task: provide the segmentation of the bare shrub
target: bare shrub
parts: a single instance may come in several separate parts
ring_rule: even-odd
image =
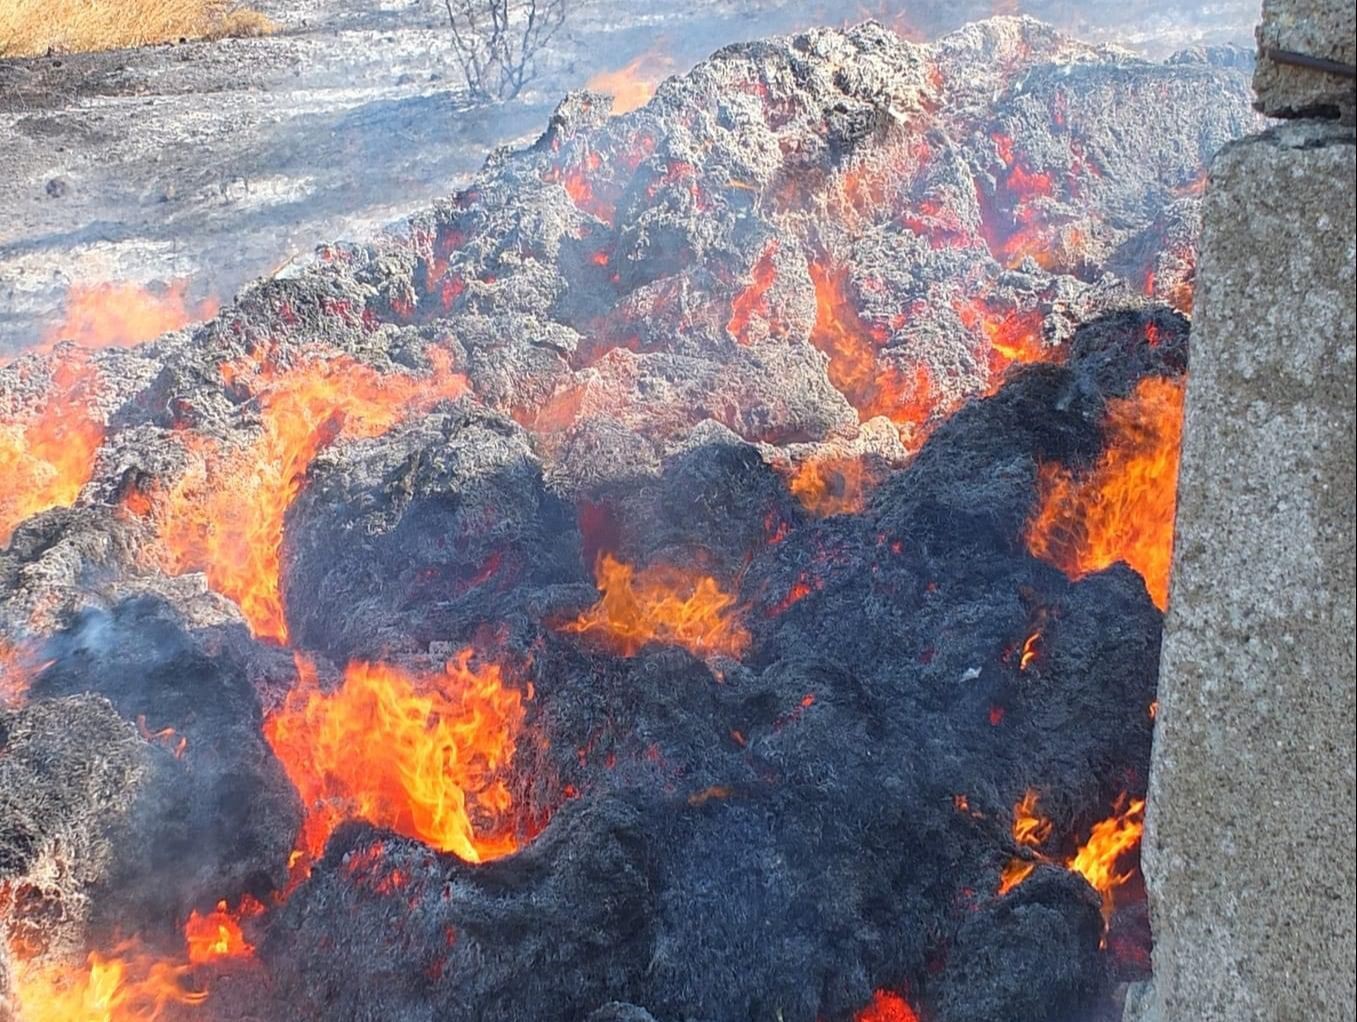
[[[445,0],[451,31],[454,51],[468,88],[477,97],[491,99],[510,99],[518,95],[535,74],[538,56],[566,19],[566,0]]]

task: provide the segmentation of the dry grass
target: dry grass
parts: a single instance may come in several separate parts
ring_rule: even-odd
[[[113,49],[179,40],[267,34],[276,27],[270,19],[231,0],[0,0],[0,55],[10,57]]]

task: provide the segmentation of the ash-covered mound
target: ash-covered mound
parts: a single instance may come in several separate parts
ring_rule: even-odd
[[[33,1022],[115,976],[122,1004],[154,1003],[162,1019],[621,1019],[840,1022],[880,1002],[932,1022],[1080,1022],[1116,1016],[1117,984],[1149,966],[1137,855],[1152,719],[1187,337],[1197,196],[1207,158],[1252,123],[1245,74],[1226,59],[1153,62],[1071,41],[1030,20],[998,18],[919,46],[873,24],[727,48],[619,118],[598,95],[569,96],[535,146],[494,154],[471,186],[373,246],[327,248],[317,268],[255,286],[211,324],[127,352],[57,350],[0,368],[0,459],[17,482],[0,493],[0,696],[42,727],[60,728],[74,693],[97,692],[112,763],[124,754],[138,781],[104,807],[72,795],[4,811],[0,914],[15,1018]],[[69,835],[92,855],[51,890],[66,914],[60,948],[34,950],[23,940],[41,835]],[[35,735],[57,778],[81,774],[91,750]]]

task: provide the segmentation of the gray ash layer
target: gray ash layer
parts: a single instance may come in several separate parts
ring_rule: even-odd
[[[995,19],[918,47],[873,24],[732,47],[663,86],[649,107],[617,118],[587,93],[566,100],[535,147],[493,155],[475,184],[376,246],[333,248],[320,268],[253,288],[208,326],[130,351],[92,353],[106,435],[78,501],[20,522],[0,560],[0,632],[8,644],[45,642],[21,721],[109,716],[97,693],[128,723],[116,739],[138,781],[117,797],[63,791],[36,832],[0,825],[0,883],[74,919],[67,942],[97,947],[119,929],[169,950],[188,910],[283,889],[301,810],[259,727],[296,678],[287,649],[250,637],[243,612],[195,573],[173,575],[161,548],[163,504],[129,514],[131,496],[168,492],[213,448],[246,451],[266,433],[266,409],[232,362],[284,373],[344,358],[384,377],[464,371],[471,390],[364,439],[329,419],[282,527],[279,570],[289,636],[323,671],[352,658],[426,664],[431,644],[467,645],[523,665],[532,694],[511,780],[522,850],[478,866],[360,822],[338,830],[308,880],[246,928],[268,983],[244,982],[229,962],[198,970],[213,995],[181,1017],[320,1020],[627,1019],[806,1022],[849,1019],[880,989],[904,990],[927,1022],[1085,1022],[1113,1011],[1115,982],[1144,970],[1138,905],[1118,903],[1104,952],[1098,898],[1078,876],[1044,866],[1006,896],[994,894],[1000,869],[1016,855],[1011,807],[1032,788],[1054,825],[1043,852],[1059,862],[1123,794],[1144,794],[1161,620],[1139,576],[1121,564],[1074,582],[1024,548],[1041,462],[1089,466],[1103,448],[1106,405],[1145,378],[1184,372],[1187,321],[1164,305],[1190,287],[1198,178],[1213,150],[1252,124],[1244,72],[1207,54],[1161,64],[1070,41],[1027,19]],[[598,599],[590,569],[603,549],[631,563],[694,566],[735,594],[751,642],[739,661],[653,645],[628,658],[558,627]],[[866,457],[882,478],[860,511],[817,519],[787,490],[790,465],[839,456]],[[0,368],[0,412],[29,408],[72,350]],[[50,856],[89,846],[65,888],[40,887],[39,846]],[[1018,325],[1039,355],[1053,364],[1012,366],[1003,349]],[[1043,648],[1029,672],[1012,655],[1038,624]],[[0,899],[0,923],[13,936],[17,903]],[[167,729],[188,740],[180,757],[156,737]]]

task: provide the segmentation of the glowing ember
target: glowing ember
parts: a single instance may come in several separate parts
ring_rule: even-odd
[[[492,662],[471,666],[471,651],[465,650],[438,672],[420,676],[390,665],[351,663],[338,690],[323,692],[312,671],[302,666],[301,679],[281,708],[265,720],[264,734],[302,798],[306,811],[300,846],[308,858],[318,858],[334,828],[346,819],[365,819],[475,863],[514,852],[518,845],[509,816],[513,801],[501,776],[511,763],[524,716],[523,695],[506,684],[500,667]]]
[[[337,437],[369,437],[381,434],[406,415],[463,394],[468,389],[464,377],[451,372],[448,357],[435,350],[434,372],[426,377],[382,373],[346,357],[306,363],[286,371],[258,368],[252,383],[262,409],[262,435],[247,449],[230,453],[198,449],[200,455],[166,498],[161,536],[169,552],[173,572],[204,570],[212,588],[236,601],[256,636],[284,641],[288,638],[279,579],[284,515],[300,490],[306,469],[318,451]],[[242,371],[231,366],[223,369],[234,376]]]
[[[824,458],[807,460],[797,467],[789,482],[789,488],[809,513],[820,517],[860,512],[864,507],[867,494],[876,481],[859,458]]]
[[[751,640],[735,609],[736,598],[722,590],[714,578],[663,564],[637,570],[606,553],[599,556],[595,572],[601,600],[575,620],[562,626],[565,631],[594,636],[621,655],[632,656],[649,642],[669,643],[682,646],[697,655],[720,654],[741,657]]]
[[[203,915],[195,911],[191,914],[185,926],[185,936],[190,964],[201,964],[225,958],[247,957],[253,954],[253,947],[246,941],[237,914],[232,914],[225,901],[220,901],[211,913]],[[262,910],[262,905],[249,899],[239,915],[255,914]]]
[[[1025,639],[1021,652],[1019,665],[1020,671],[1026,672],[1037,659],[1040,649],[1041,632],[1034,632]]]
[[[828,374],[830,381],[858,411],[862,420],[884,415],[900,427],[910,427],[910,436],[901,439],[921,440],[921,434],[915,431],[930,420],[940,407],[927,368],[921,364],[911,370],[902,370],[892,365],[878,369],[875,340],[847,294],[847,275],[812,262],[809,269],[816,293],[817,315],[810,342],[829,358]]]
[[[33,677],[45,666],[37,661],[34,650],[22,644],[13,647],[0,639],[0,709],[17,706],[24,702]]]
[[[98,379],[95,369],[79,357],[65,360],[55,368],[46,402],[37,409],[11,418],[0,415],[0,517],[0,546],[7,544],[14,528],[32,515],[49,508],[71,505],[93,473],[95,455],[103,439],[104,429],[91,405]]]
[[[1042,331],[1044,317],[1036,310],[997,309],[985,300],[978,299],[968,302],[957,301],[953,306],[966,329],[982,333],[990,345],[987,354],[991,393],[997,390],[1007,369],[1012,365],[1055,361],[1063,355],[1059,349],[1045,344]]]
[[[1125,856],[1139,846],[1143,834],[1145,801],[1141,799],[1126,800],[1124,795],[1120,802],[1125,808],[1119,807],[1113,816],[1096,824],[1088,840],[1067,864],[1068,868],[1083,875],[1090,885],[1103,896],[1105,918],[1109,917],[1113,906],[1114,891],[1129,881],[1135,874],[1134,868],[1119,872],[1116,865]]]
[[[767,321],[771,317],[766,295],[776,279],[776,269],[773,262],[778,247],[775,239],[768,243],[755,266],[748,286],[736,296],[732,304],[732,314],[727,326],[728,334],[743,346],[751,343],[747,333],[751,318],[756,314]]]
[[[1028,528],[1027,543],[1032,554],[1055,565],[1074,579],[1122,560],[1143,576],[1152,599],[1162,611],[1167,604],[1184,391],[1184,381],[1151,377],[1144,379],[1129,398],[1110,401],[1105,424],[1106,446],[1099,462],[1087,473],[1077,474],[1055,463],[1041,466],[1038,509]]]
[[[673,58],[656,49],[651,49],[639,55],[619,69],[597,73],[585,83],[585,89],[614,97],[612,111],[615,115],[625,113],[645,105],[653,95],[658,84],[673,71],[675,64]]]
[[[127,347],[158,337],[164,333],[216,316],[220,303],[210,298],[193,305],[186,298],[188,281],[180,280],[172,283],[160,293],[129,283],[114,282],[95,285],[73,285],[68,293],[63,321],[45,332],[36,350],[47,351],[63,340],[71,340],[87,348]]]
[[[906,1000],[897,994],[878,989],[869,1005],[856,1014],[854,1022],[917,1022],[918,1017]]]
[[[186,989],[184,983],[189,966],[161,961],[129,945],[119,949],[110,957],[91,952],[85,966],[59,964],[39,966],[21,964],[15,973],[14,991],[17,1022],[156,1022],[171,1005],[199,1005],[207,999],[207,992]]]

